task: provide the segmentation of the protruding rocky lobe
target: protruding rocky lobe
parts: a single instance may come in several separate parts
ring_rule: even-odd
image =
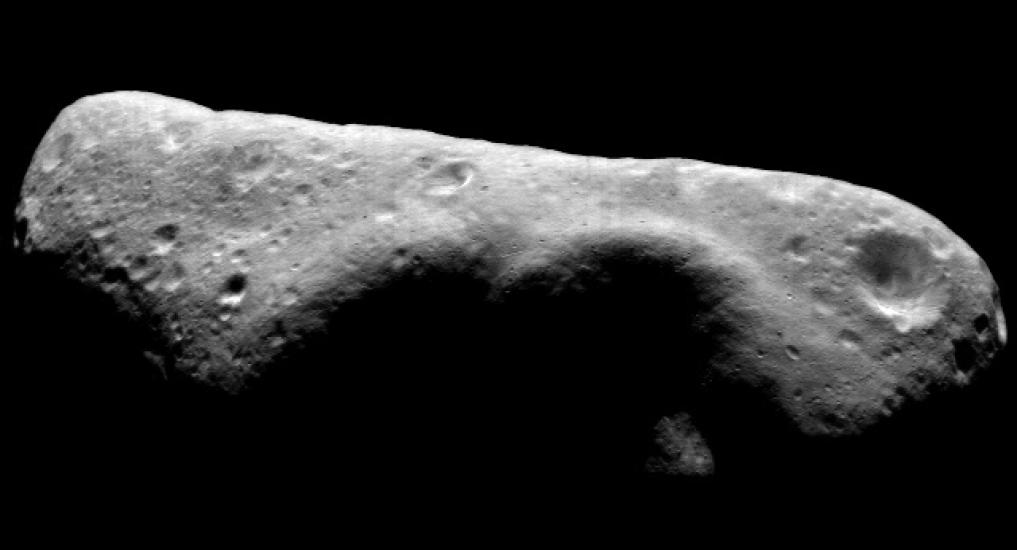
[[[21,228],[17,243],[28,254],[50,253],[65,258],[75,277],[101,288],[125,308],[161,319],[157,339],[166,345],[150,352],[175,375],[232,392],[243,392],[270,378],[274,366],[332,324],[338,312],[401,281],[454,272],[475,301],[509,307],[519,300],[594,293],[632,282],[622,275],[633,266],[652,266],[661,287],[681,289],[684,308],[672,320],[707,340],[693,382],[703,395],[730,382],[752,384],[805,434],[854,433],[938,387],[965,385],[1007,341],[998,290],[984,262],[955,234],[924,211],[884,193],[820,177],[731,167],[680,159],[641,160],[593,158],[391,128],[329,125],[276,115],[213,111],[188,102],[135,91],[87,96],[64,110],[43,138],[26,177],[17,213]],[[685,453],[676,469],[709,469],[709,449]],[[667,445],[685,424],[672,422],[660,428]],[[676,401],[670,415],[686,408]]]

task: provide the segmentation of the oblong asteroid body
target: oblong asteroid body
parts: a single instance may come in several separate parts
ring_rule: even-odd
[[[852,434],[939,387],[965,385],[1007,341],[998,290],[984,262],[957,235],[925,212],[885,193],[821,177],[732,167],[681,159],[603,159],[390,128],[330,125],[277,115],[213,111],[188,102],[141,92],[117,92],[84,98],[63,110],[41,142],[27,173],[18,210],[18,245],[25,253],[61,256],[74,277],[101,290],[125,309],[157,318],[152,356],[174,376],[239,393],[272,378],[273,367],[334,325],[336,317],[363,311],[356,304],[396,286],[409,296],[432,293],[507,307],[530,300],[583,300],[624,286],[620,299],[661,297],[659,323],[682,324],[682,334],[704,339],[701,363],[684,383],[705,389],[743,383],[757,389],[805,434]],[[437,309],[443,301],[419,301]]]

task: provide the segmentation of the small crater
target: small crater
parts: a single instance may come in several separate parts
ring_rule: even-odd
[[[467,162],[453,162],[443,165],[432,171],[428,178],[430,186],[425,193],[432,196],[449,196],[464,188],[471,183],[475,176],[476,170],[475,166],[471,163]]]
[[[294,189],[296,193],[305,195],[310,193],[313,189],[312,185],[305,183],[296,185]]]
[[[232,294],[238,294],[244,292],[247,285],[247,279],[245,275],[241,273],[236,273],[228,277],[224,285],[225,292]]]
[[[846,329],[839,331],[837,338],[838,343],[842,346],[849,349],[858,349],[862,341],[862,339],[856,332]]]
[[[894,359],[902,354],[902,350],[897,346],[890,346],[882,349],[881,355],[885,358],[890,359]]]
[[[171,122],[164,129],[166,133],[179,143],[182,143],[189,140],[193,136],[194,132],[198,125],[196,122],[180,120],[180,121]]]
[[[187,336],[187,332],[181,325],[178,321],[174,320],[169,324],[169,328],[173,342],[180,342],[184,340]]]
[[[248,192],[253,186],[261,183],[272,175],[276,167],[277,152],[272,142],[268,140],[256,140],[241,146],[235,146],[227,159],[227,164],[232,173],[235,181],[226,183],[230,186],[235,186],[242,193]]]
[[[190,140],[194,133],[195,129],[198,125],[197,123],[188,121],[177,121],[169,124],[164,128],[165,140],[159,147],[163,152],[172,153],[182,148],[184,144]]]
[[[782,250],[786,251],[797,258],[801,258],[807,255],[807,237],[799,234],[788,239],[783,246]]]
[[[800,352],[798,348],[792,345],[787,345],[785,348],[786,355],[792,360],[795,361],[799,360],[800,356]]]
[[[154,230],[154,235],[164,241],[173,241],[177,238],[179,231],[179,227],[174,224],[165,224]]]
[[[937,232],[927,226],[922,226],[922,233],[935,251],[940,252],[946,251],[948,247],[946,240]]]
[[[308,156],[315,160],[323,160],[333,153],[333,149],[330,144],[320,139],[315,138],[310,141],[310,146],[308,150]]]
[[[234,273],[227,278],[223,286],[223,294],[218,298],[218,303],[229,308],[235,308],[242,302],[246,294],[245,291],[247,287],[247,277],[241,273]]]
[[[957,370],[965,374],[969,373],[973,370],[977,363],[978,355],[973,345],[967,340],[953,340],[955,366]]]
[[[353,168],[347,168],[339,171],[336,174],[338,181],[343,182],[351,182],[357,177],[358,173],[357,169]]]
[[[143,255],[132,257],[128,265],[127,272],[130,279],[136,281],[142,281],[148,279],[153,273],[151,264],[148,257]]]
[[[186,270],[180,262],[173,262],[165,276],[162,286],[165,291],[170,292],[174,292],[182,284],[186,274]]]
[[[287,287],[283,293],[280,301],[283,306],[291,306],[297,303],[298,299],[299,301],[300,294],[298,290],[292,287]]]
[[[43,172],[49,172],[56,168],[66,160],[75,137],[70,133],[65,133],[55,139],[42,157],[40,166]]]
[[[103,270],[102,277],[102,281],[105,283],[126,283],[130,281],[129,275],[126,269],[120,266],[108,267]]]
[[[413,164],[418,168],[422,170],[428,170],[432,168],[436,162],[436,160],[433,156],[427,155],[423,155],[418,157],[413,160]]]
[[[467,185],[472,179],[475,173],[475,168],[471,163],[465,162],[457,162],[449,164],[445,167],[445,171],[455,180],[463,186]]]
[[[832,430],[835,431],[840,431],[846,427],[846,418],[844,418],[843,413],[836,413],[831,411],[823,413],[821,417],[824,424]]]
[[[267,140],[254,140],[242,146],[235,146],[230,156],[234,169],[240,172],[253,172],[261,170],[271,163],[275,156],[275,148],[271,141]]]
[[[917,370],[909,373],[908,377],[915,382],[918,387],[926,387],[929,377],[928,373],[923,370]]]
[[[979,314],[973,321],[973,327],[979,335],[984,334],[988,330],[990,325],[988,316],[984,314]]]

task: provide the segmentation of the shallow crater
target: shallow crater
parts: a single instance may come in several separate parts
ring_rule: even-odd
[[[938,274],[935,261],[926,243],[910,236],[886,231],[881,231],[865,237],[859,244],[854,263],[860,277],[868,283],[878,294],[888,297],[911,298],[920,295]]]
[[[880,231],[848,243],[857,245],[858,250],[853,262],[856,273],[862,284],[860,291],[864,302],[874,311],[891,322],[898,332],[905,333],[913,329],[930,326],[942,316],[942,310],[949,298],[945,278],[926,242],[910,236],[890,231]]]

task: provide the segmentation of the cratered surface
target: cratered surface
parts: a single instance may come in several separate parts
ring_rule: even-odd
[[[336,407],[336,426],[385,425],[381,439],[400,440],[413,449],[440,449],[466,441],[537,441],[538,457],[518,450],[512,460],[550,469],[630,467],[629,457],[601,459],[627,437],[647,449],[638,466],[683,475],[707,474],[749,434],[785,432],[828,439],[857,434],[936,392],[967,385],[1007,341],[998,289],[985,263],[961,239],[928,213],[885,193],[821,177],[725,166],[684,159],[645,160],[593,158],[394,128],[324,124],[284,116],[212,110],[180,100],[137,91],[85,97],[62,111],[39,145],[22,187],[17,244],[27,257],[43,257],[72,280],[95,291],[138,331],[131,339],[161,381],[174,388],[197,387],[237,399],[253,396]],[[570,418],[543,433],[535,427],[556,415]],[[583,457],[554,458],[563,449],[585,448]],[[448,424],[462,429],[442,436]]]

